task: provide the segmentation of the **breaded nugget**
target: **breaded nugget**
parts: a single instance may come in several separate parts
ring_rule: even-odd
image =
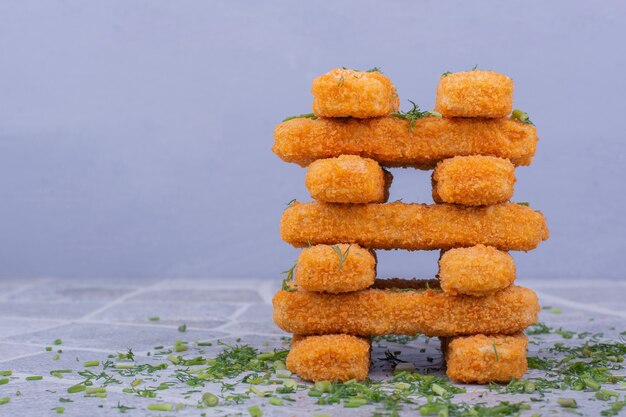
[[[310,291],[337,293],[355,291],[367,288],[374,284],[376,273],[376,260],[371,252],[357,245],[340,244],[332,246],[318,245],[303,249],[298,259],[295,275],[295,279],[298,287]]]
[[[337,68],[314,79],[311,91],[314,97],[312,108],[315,115],[319,117],[344,117],[367,118],[385,116],[399,109],[399,99],[395,87],[389,79],[379,71],[368,72]]]
[[[419,250],[444,249],[473,246],[479,244],[493,246],[503,250],[532,250],[549,235],[544,216],[528,207],[514,203],[480,207],[467,207],[445,204],[428,205],[415,203],[409,204],[398,202],[383,204],[350,205],[321,203],[317,202],[303,203],[295,202],[283,212],[281,223],[281,238],[296,247],[303,247],[312,244],[356,243],[370,249],[396,249]]]
[[[353,379],[362,380],[367,377],[370,364],[370,353],[371,343],[368,339],[344,334],[334,334],[328,335],[303,337],[299,336],[293,336],[291,348],[286,363],[288,369],[296,374],[302,379],[314,381],[336,381],[343,382]]]
[[[452,296],[439,290],[416,290],[404,289],[392,290],[370,289],[340,294],[327,294],[305,291],[278,291],[273,300],[275,323],[283,330],[290,333],[306,335],[346,333],[361,336],[379,336],[389,334],[415,335],[419,333],[429,336],[457,336],[481,333],[490,334],[512,334],[523,330],[536,321],[539,308],[537,297],[532,290],[516,286],[511,287],[484,297]]]
[[[308,168],[305,183],[311,195],[315,200],[332,203],[379,203],[386,202],[388,197],[388,190],[392,180],[391,174],[381,168],[377,162],[371,159],[353,155],[342,155],[338,157],[314,161]]]
[[[452,295],[462,294],[473,296],[484,296],[507,287],[515,281],[516,271],[512,256],[506,252],[501,251],[489,246],[485,246],[480,244],[472,247],[451,249],[443,253],[439,260],[439,275],[440,285],[443,291]]]
[[[487,155],[510,159],[516,165],[529,165],[535,153],[537,139],[535,126],[510,119],[451,119],[428,117],[416,120],[413,126],[409,129],[409,121],[390,116],[372,119],[322,119],[296,118],[279,124],[275,129],[273,150],[282,160],[305,166],[318,159],[334,157],[344,154],[358,155],[376,160],[384,167],[413,167],[423,169],[432,169],[438,161],[460,155]]]
[[[438,84],[434,110],[440,113],[445,117],[471,117],[502,118],[510,114],[512,110],[513,92],[513,80],[507,76],[491,71],[473,70],[473,71],[453,73],[446,75],[442,75]]]
[[[489,336],[480,334],[467,337],[459,337],[442,340],[442,350],[445,357],[447,368],[446,372],[449,378],[455,381],[463,383],[473,383],[484,384],[490,382],[508,382],[514,378],[519,379],[524,375],[528,368],[526,354],[528,339],[522,332],[512,335],[497,335]]]
[[[451,203],[469,206],[492,205],[508,201],[513,195],[515,179],[515,166],[508,160],[496,157],[474,155],[476,156],[460,156],[444,160],[438,163],[432,175],[432,196],[434,201],[438,203]]]

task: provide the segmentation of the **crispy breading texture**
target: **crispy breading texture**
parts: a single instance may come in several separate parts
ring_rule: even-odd
[[[446,360],[448,377],[455,381],[463,383],[474,383],[483,384],[491,382],[510,382],[513,378],[519,379],[525,374],[528,368],[526,356],[528,341],[527,336],[522,333],[511,335],[495,335],[489,336],[481,334],[467,337],[458,337],[447,340],[442,340],[442,349]]]
[[[453,73],[441,76],[437,89],[434,110],[440,113],[445,117],[474,117],[497,118],[505,117],[511,113],[512,109],[514,83],[512,79],[504,75],[491,71],[473,70],[473,71]]]
[[[286,361],[287,368],[303,379],[314,381],[336,381],[343,382],[354,379],[363,381],[367,376],[370,365],[370,354],[371,342],[363,338],[345,334],[334,334],[328,335],[303,337],[294,335],[291,348]]]
[[[398,202],[383,204],[349,205],[313,202],[307,203],[295,202],[283,212],[281,223],[281,238],[296,247],[304,247],[311,244],[355,243],[370,249],[396,249],[417,250],[448,249],[482,244],[496,247],[503,250],[531,250],[550,235],[544,217],[540,212],[519,204],[511,203],[480,207],[467,207],[445,204],[428,205],[415,203],[409,204]]]
[[[305,166],[318,159],[334,157],[344,154],[358,155],[376,160],[384,167],[413,167],[423,169],[432,169],[438,161],[456,156],[471,155],[487,155],[510,159],[516,165],[529,165],[535,153],[538,139],[534,126],[510,119],[485,119],[459,118],[451,119],[428,117],[416,120],[413,126],[409,129],[409,121],[393,117],[370,119],[322,119],[296,118],[279,124],[274,131],[274,139],[273,152],[283,160]]]
[[[516,286],[511,287],[484,297],[452,296],[439,290],[394,290],[372,289],[340,294],[327,294],[304,291],[278,291],[273,300],[275,323],[286,332],[305,335],[346,333],[361,336],[379,336],[389,334],[415,335],[419,333],[429,336],[457,336],[481,333],[492,334],[511,334],[521,331],[536,321],[539,308],[537,297],[532,290]]]
[[[314,79],[311,91],[314,97],[312,108],[315,115],[319,117],[344,117],[367,118],[385,116],[399,109],[399,99],[395,88],[390,79],[378,71],[366,72],[340,68],[336,68]]]
[[[515,179],[515,166],[508,160],[496,157],[474,155],[476,156],[459,156],[444,160],[438,163],[432,175],[432,196],[434,201],[438,203],[450,203],[471,206],[492,205],[508,201],[513,195]]]
[[[512,255],[489,246],[477,245],[472,247],[451,249],[443,253],[439,260],[439,275],[440,285],[443,291],[452,295],[460,294],[474,296],[484,296],[508,287],[515,281],[516,271]]]
[[[308,168],[305,183],[313,199],[323,202],[334,203],[381,203],[387,201],[389,187],[392,181],[392,175],[381,168],[377,162],[371,159],[353,155],[342,155],[338,157],[314,161]]]
[[[374,284],[376,273],[376,259],[371,252],[357,245],[339,244],[334,246],[324,245],[316,245],[302,250],[298,259],[295,275],[295,280],[299,288],[309,291],[336,293],[355,291],[367,288]]]

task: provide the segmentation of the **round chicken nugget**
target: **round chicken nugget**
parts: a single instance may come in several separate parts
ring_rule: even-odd
[[[438,203],[451,203],[469,206],[492,205],[508,201],[513,195],[515,179],[515,167],[509,160],[497,157],[473,155],[475,156],[459,156],[444,160],[438,163],[432,175],[432,196],[434,201]]]
[[[447,366],[447,376],[452,380],[463,383],[473,383],[484,384],[490,382],[510,382],[513,378],[520,379],[528,369],[526,354],[528,339],[522,332],[514,335],[501,335],[487,336],[482,334],[466,337],[459,337],[442,340],[442,346]]]
[[[374,255],[369,251],[355,244],[339,244],[334,246],[324,245],[318,245],[302,250],[297,263],[295,278],[298,287],[310,291],[337,293],[356,291],[370,287],[374,282],[376,274],[376,261]]]
[[[354,155],[342,155],[338,157],[314,161],[309,167],[306,176],[306,186],[313,198],[319,201],[333,203],[382,203],[387,201],[388,191],[392,178],[391,174],[381,168],[379,164],[374,160]]]
[[[511,113],[513,96],[513,80],[507,76],[491,71],[473,70],[473,71],[445,74],[441,76],[437,90],[434,110],[440,113],[445,117],[474,117],[497,118],[505,117]]]
[[[314,381],[334,381],[345,382],[353,379],[364,380],[367,376],[370,364],[370,341],[364,338],[343,334],[302,337],[294,336],[291,349],[287,357],[286,365],[288,369],[296,374],[302,379]]]
[[[440,286],[444,292],[453,295],[485,296],[508,287],[514,282],[516,275],[516,270],[512,256],[508,253],[489,246],[480,244],[472,247],[451,249],[443,253],[439,260],[439,274]]]
[[[312,108],[315,115],[319,117],[344,117],[367,118],[384,116],[398,110],[399,100],[395,87],[389,79],[376,69],[364,72],[350,69],[337,68],[314,79],[311,91],[314,97]]]

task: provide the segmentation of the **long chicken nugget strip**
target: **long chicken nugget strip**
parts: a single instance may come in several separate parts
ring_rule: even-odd
[[[504,117],[510,114],[512,110],[513,92],[513,80],[507,76],[491,71],[473,70],[473,71],[453,73],[442,76],[438,84],[434,110],[440,113],[445,117],[475,117],[498,118]]]
[[[438,163],[432,175],[432,196],[434,201],[438,203],[452,203],[470,206],[491,205],[508,201],[513,195],[515,180],[515,167],[510,161],[502,158],[487,156],[464,156],[447,159]]]
[[[315,115],[319,117],[344,117],[367,118],[383,116],[387,115],[398,110],[399,100],[395,87],[389,79],[379,71],[360,71],[348,69],[337,68],[314,79],[311,91],[314,97],[312,108]]]
[[[432,169],[438,161],[460,155],[488,155],[510,159],[516,165],[529,165],[535,153],[537,139],[535,126],[510,119],[450,119],[430,117],[415,120],[413,126],[409,126],[410,121],[390,116],[372,119],[322,119],[296,118],[279,124],[274,131],[274,139],[273,152],[285,161],[305,166],[318,159],[334,157],[344,154],[358,155],[376,160],[384,167],[413,167],[423,169]]]
[[[338,157],[314,161],[309,167],[306,176],[306,186],[313,198],[319,201],[333,203],[381,203],[387,201],[389,188],[392,178],[391,174],[381,168],[377,162],[371,159],[353,155],[342,155]]]
[[[511,334],[521,331],[536,321],[539,308],[537,297],[532,290],[516,286],[511,287],[484,297],[452,296],[439,290],[384,289],[371,289],[341,294],[326,294],[304,291],[278,291],[273,300],[275,323],[286,332],[307,335],[345,333],[363,336],[379,336],[389,334],[413,335],[420,333],[429,336],[456,336],[480,333],[493,334]]]
[[[298,336],[293,337],[291,347],[286,363],[288,369],[296,374],[302,379],[314,381],[338,381],[343,382],[353,379],[361,380],[366,379],[370,365],[370,354],[371,342],[364,338],[343,334],[332,334],[334,335],[310,336],[306,337]]]
[[[549,235],[544,216],[539,212],[520,204],[512,203],[481,207],[467,207],[444,204],[429,205],[421,204],[409,204],[398,202],[383,204],[349,205],[312,202],[308,203],[295,202],[283,212],[281,223],[281,238],[296,247],[303,247],[312,244],[356,243],[369,249],[396,249],[419,250],[446,249],[484,244],[504,250],[532,250]]]
[[[511,335],[498,335],[490,336],[481,334],[467,337],[459,337],[448,339],[442,339],[442,346],[447,368],[446,372],[449,378],[455,381],[463,383],[473,383],[484,384],[490,382],[508,382],[514,378],[519,379],[524,375],[528,368],[526,356],[528,341],[527,336],[522,333]]]
[[[439,260],[439,275],[440,285],[443,291],[452,295],[462,294],[473,296],[484,296],[507,287],[515,281],[516,271],[512,256],[506,252],[500,251],[492,247],[481,245],[477,245],[472,247],[452,249],[443,253]]]
[[[339,244],[334,246],[322,245],[316,245],[302,250],[298,259],[295,275],[295,279],[298,287],[310,291],[337,293],[355,291],[367,288],[374,284],[376,273],[376,259],[371,252],[357,245]]]

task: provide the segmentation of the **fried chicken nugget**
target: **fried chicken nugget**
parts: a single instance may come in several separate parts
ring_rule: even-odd
[[[305,184],[311,195],[315,200],[332,203],[379,203],[386,202],[388,198],[388,191],[393,177],[389,172],[382,169],[377,162],[371,159],[353,155],[342,155],[336,158],[318,160],[311,163],[307,171]]]
[[[497,335],[489,336],[481,334],[467,337],[459,337],[448,339],[442,339],[442,348],[447,366],[447,376],[452,380],[463,383],[473,383],[484,384],[490,382],[510,382],[513,378],[519,379],[525,374],[528,368],[526,356],[528,341],[527,336],[522,333],[511,335]]]
[[[508,287],[515,281],[516,271],[512,256],[506,252],[500,251],[492,247],[481,245],[477,245],[472,247],[451,249],[443,253],[439,260],[439,279],[442,290],[447,293],[453,295],[461,294],[473,296],[484,296]]]
[[[284,331],[296,334],[308,335],[346,333],[361,336],[379,336],[389,334],[415,335],[419,333],[429,336],[457,336],[481,333],[490,334],[511,334],[521,331],[537,321],[537,314],[540,309],[536,295],[532,290],[516,286],[511,287],[484,297],[452,296],[439,290],[396,290],[370,289],[340,294],[326,294],[304,291],[279,291],[273,299],[274,321]]]
[[[473,71],[453,73],[446,75],[442,75],[438,84],[434,110],[440,113],[445,117],[471,117],[502,118],[510,114],[512,110],[513,92],[513,80],[507,76],[491,71],[473,70]]]
[[[287,357],[286,365],[288,369],[296,374],[302,379],[314,381],[336,381],[343,382],[353,379],[364,380],[367,376],[370,365],[370,355],[371,343],[369,339],[343,334],[334,334],[318,336],[294,336],[292,340],[291,349]]]
[[[312,108],[315,115],[319,117],[344,117],[367,118],[385,116],[399,109],[399,99],[395,88],[390,79],[378,71],[360,71],[349,69],[337,68],[314,79],[311,91],[314,97]]]
[[[510,159],[516,165],[529,165],[535,153],[537,138],[535,126],[510,119],[483,119],[461,118],[449,119],[433,117],[426,117],[415,121],[413,126],[409,129],[409,121],[390,116],[372,119],[323,119],[295,118],[279,124],[274,131],[274,139],[273,152],[283,160],[305,166],[316,160],[334,157],[344,154],[358,155],[376,160],[384,167],[413,167],[423,169],[432,169],[438,161],[460,155],[487,155]]]
[[[280,233],[282,239],[296,247],[302,247],[313,244],[355,243],[370,249],[397,249],[418,250],[447,249],[485,244],[504,250],[531,250],[548,237],[549,233],[543,214],[528,207],[514,203],[510,203],[481,207],[467,207],[445,204],[428,205],[415,203],[409,204],[398,202],[382,204],[348,205],[313,202],[307,203],[295,202],[283,212]]]
[[[434,201],[438,203],[451,203],[469,206],[492,205],[508,201],[513,195],[515,179],[515,167],[509,160],[488,156],[462,156],[444,160],[438,163],[432,175],[432,196]]]
[[[295,275],[295,280],[299,288],[309,291],[336,293],[355,291],[367,288],[374,284],[376,273],[376,259],[371,252],[357,245],[339,244],[334,246],[322,245],[316,245],[302,250],[298,259]]]

